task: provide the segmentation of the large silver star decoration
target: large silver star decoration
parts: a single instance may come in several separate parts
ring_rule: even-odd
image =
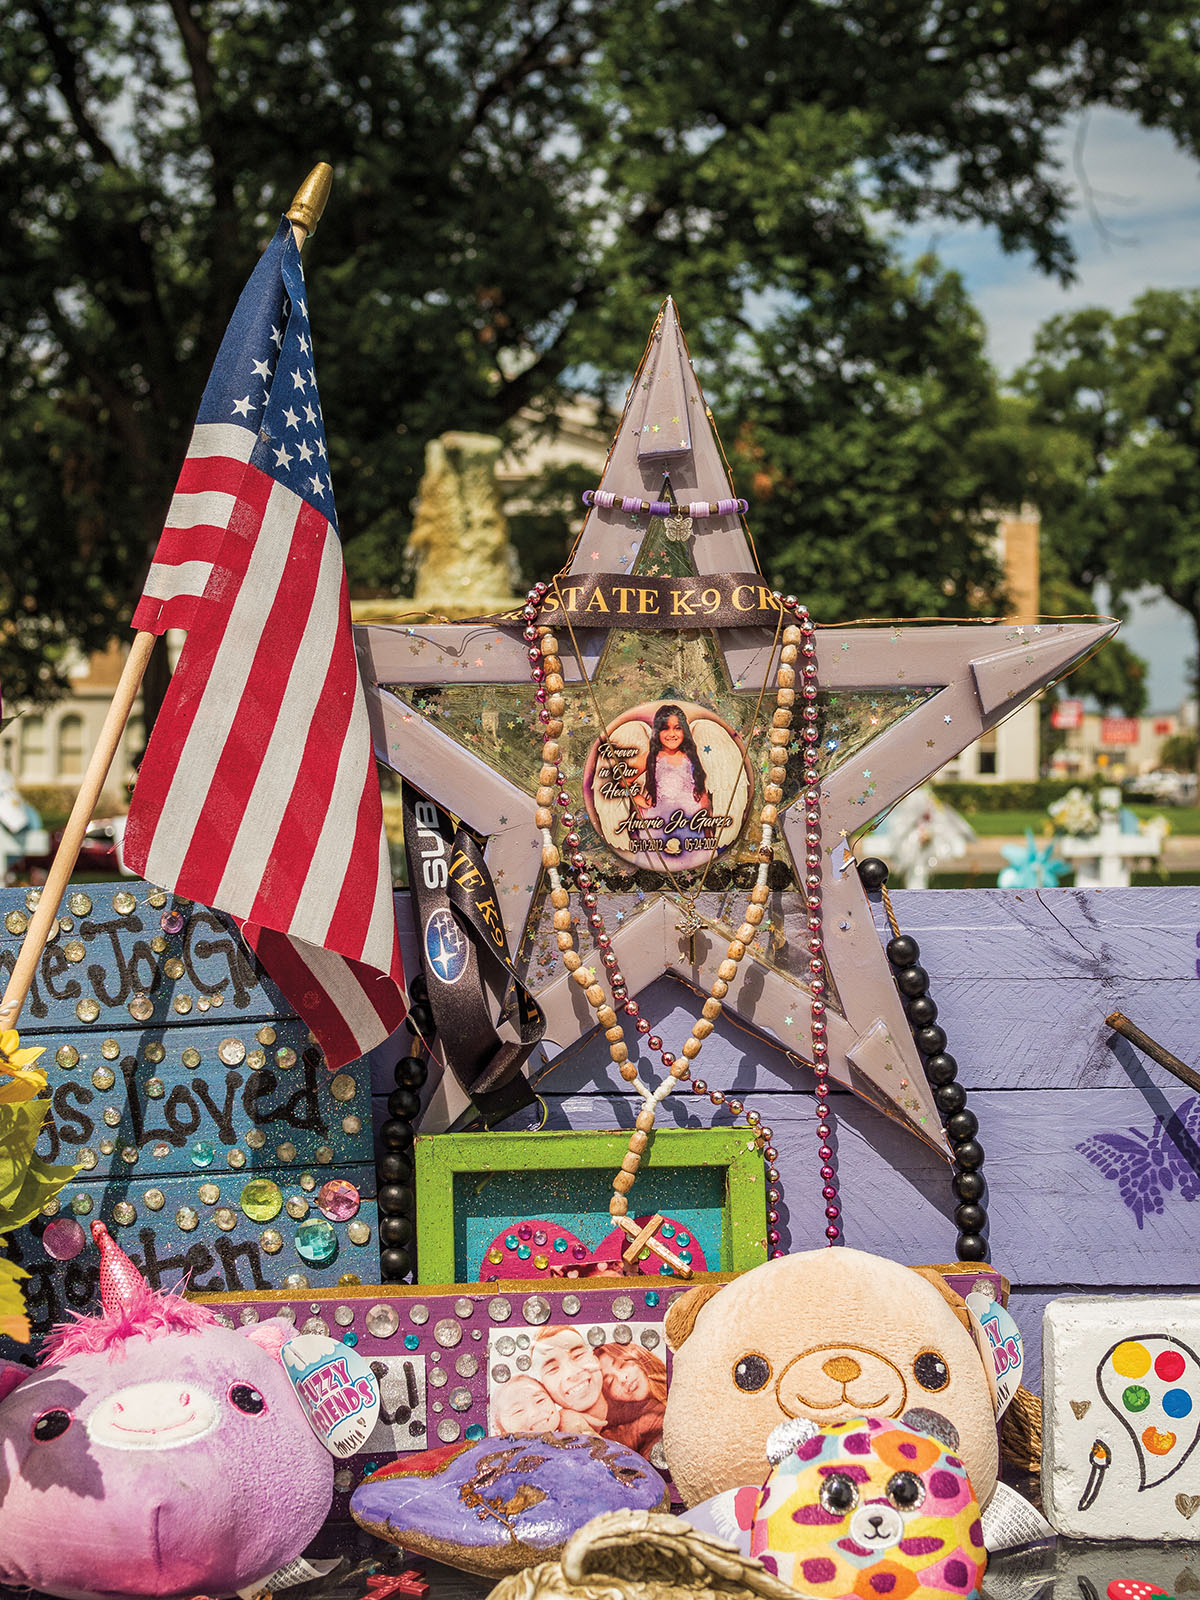
[[[1117,623],[1030,622],[817,628],[822,752],[821,819],[828,1039],[832,1075],[950,1158],[932,1094],[850,853],[854,834],[1111,636]],[[512,948],[547,1016],[547,1039],[565,1048],[595,1026],[585,997],[558,964],[541,867],[542,838],[533,821],[542,742],[522,620],[360,627],[355,632],[379,758],[483,838]],[[612,509],[591,508],[559,587],[600,572],[625,575],[756,573],[756,562],[738,514],[691,520],[683,510],[661,519],[620,510],[622,498],[659,500],[666,475],[679,506],[730,498],[734,490],[670,299],[659,313],[598,488],[616,494]],[[739,734],[758,779],[774,700],[775,629],[726,627],[677,633],[583,628],[558,629],[565,680],[564,768],[577,795],[588,749],[611,721],[636,703],[675,697],[711,705]],[[707,874],[633,873],[590,835],[606,924],[631,996],[666,972],[706,994],[742,915],[757,842],[757,804],[751,804],[741,844]],[[729,989],[724,1007],[801,1059],[811,1062],[806,907],[790,862],[804,858],[804,820],[796,801],[797,782],[784,798],[770,912]],[[585,912],[576,933],[588,960]]]

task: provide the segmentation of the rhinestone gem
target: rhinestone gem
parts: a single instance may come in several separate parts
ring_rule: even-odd
[[[461,1342],[463,1335],[461,1324],[455,1318],[445,1318],[438,1321],[434,1328],[434,1337],[437,1344],[445,1348],[453,1348]]]
[[[30,921],[19,909],[7,913],[5,920],[5,925],[8,932],[16,936],[23,935],[27,930]]]
[[[115,1075],[108,1067],[99,1067],[93,1071],[91,1079],[93,1086],[99,1090],[106,1091],[112,1088],[115,1082]]]
[[[353,1136],[361,1133],[363,1125],[362,1120],[358,1115],[352,1114],[343,1118],[341,1124],[342,1130],[345,1134]]]
[[[314,1265],[323,1265],[332,1260],[337,1253],[337,1238],[333,1228],[326,1220],[316,1218],[303,1222],[296,1232],[294,1243],[297,1254],[305,1261]]]
[[[227,1163],[230,1168],[239,1170],[245,1167],[247,1159],[244,1152],[239,1149],[235,1148],[229,1151],[227,1158]]]
[[[505,1363],[497,1363],[491,1368],[490,1373],[491,1380],[498,1383],[507,1382],[511,1376],[511,1370]]]
[[[114,1222],[121,1226],[128,1226],[136,1221],[136,1211],[132,1204],[127,1201],[119,1201],[113,1206],[112,1215]]]
[[[431,1386],[439,1389],[445,1387],[448,1382],[448,1376],[446,1372],[439,1368],[435,1367],[429,1372],[428,1379]]]
[[[311,1192],[316,1189],[316,1178],[311,1174],[306,1172],[302,1174],[299,1180],[300,1186],[306,1193]]]
[[[595,1347],[606,1342],[606,1335],[604,1329],[597,1326],[592,1326],[588,1331],[586,1336],[589,1344]]]
[[[551,1314],[550,1302],[543,1296],[535,1295],[527,1298],[522,1305],[522,1315],[527,1324],[534,1325],[540,1325],[547,1322]]]
[[[289,1047],[284,1047],[277,1052],[276,1063],[281,1070],[287,1070],[292,1068],[296,1065],[298,1057],[295,1051]]]
[[[57,1065],[64,1070],[71,1070],[78,1064],[80,1057],[78,1050],[72,1045],[61,1045],[56,1052],[55,1059]]]
[[[516,1351],[516,1341],[508,1334],[502,1334],[496,1338],[495,1347],[498,1354],[505,1357],[511,1357]]]
[[[165,1204],[165,1196],[159,1188],[150,1188],[144,1192],[143,1201],[147,1208],[156,1212],[162,1210]]]
[[[265,1025],[258,1030],[256,1036],[258,1043],[265,1046],[275,1043],[277,1036],[276,1030],[271,1025]]]
[[[484,1427],[478,1423],[472,1423],[465,1428],[465,1437],[470,1441],[475,1442],[482,1439],[486,1436]]]
[[[460,1377],[471,1378],[477,1375],[479,1368],[478,1358],[473,1353],[468,1351],[460,1355],[455,1361],[455,1371]]]
[[[574,1316],[578,1314],[581,1308],[581,1302],[578,1296],[574,1294],[568,1294],[563,1296],[561,1303],[561,1308],[564,1314],[568,1316]]]
[[[343,1327],[349,1326],[353,1323],[354,1317],[354,1312],[352,1308],[346,1305],[342,1305],[335,1308],[334,1314],[334,1320],[337,1325]]]
[[[99,1142],[99,1150],[102,1155],[110,1155],[114,1153],[115,1149],[115,1142],[110,1138],[106,1137]]]
[[[147,902],[150,907],[158,910],[166,904],[166,896],[163,890],[154,887],[149,893],[147,897]]]
[[[627,1324],[620,1324],[613,1329],[613,1341],[619,1344],[627,1344],[631,1342],[632,1336],[630,1328]]]
[[[113,908],[119,915],[130,915],[136,908],[136,898],[131,892],[123,890],[118,892],[113,896],[112,903]]]
[[[278,1215],[283,1205],[282,1191],[272,1180],[265,1178],[255,1178],[246,1183],[240,1192],[239,1203],[242,1211],[251,1221],[266,1222]]]
[[[473,1315],[474,1303],[469,1297],[461,1296],[455,1300],[454,1307],[455,1315],[460,1318],[468,1319]]]
[[[254,1072],[262,1070],[266,1064],[266,1054],[260,1049],[256,1048],[249,1051],[246,1056],[246,1067]]]
[[[171,1155],[171,1146],[164,1142],[158,1142],[153,1147],[152,1153],[156,1160],[163,1160]]]
[[[201,1055],[199,1051],[193,1047],[188,1047],[183,1050],[181,1058],[183,1064],[190,1069],[198,1067],[201,1063]]]
[[[647,1328],[642,1331],[640,1335],[640,1342],[646,1349],[653,1349],[657,1347],[660,1342],[658,1331],[652,1328]]]
[[[494,1322],[504,1323],[510,1319],[512,1310],[510,1300],[498,1295],[490,1300],[487,1308],[489,1319]]]
[[[300,1333],[309,1334],[316,1334],[328,1337],[330,1332],[329,1324],[324,1318],[317,1316],[310,1316],[301,1326]]]
[[[371,1228],[365,1221],[355,1219],[347,1226],[347,1235],[351,1243],[357,1246],[362,1246],[369,1242],[371,1235]]]
[[[221,1207],[214,1213],[214,1219],[218,1227],[225,1231],[230,1231],[237,1225],[237,1215],[230,1207]]]
[[[309,1284],[307,1276],[302,1273],[291,1273],[286,1276],[282,1286],[291,1293],[308,1288]]]
[[[176,1222],[179,1228],[184,1231],[193,1231],[199,1224],[199,1214],[191,1207],[181,1207],[176,1213]]]
[[[78,939],[71,939],[64,945],[63,950],[66,959],[72,963],[78,963],[85,958],[86,950],[82,941]]]
[[[296,1146],[288,1140],[277,1146],[276,1151],[277,1158],[284,1163],[289,1163],[295,1160],[297,1153]]]
[[[356,1085],[353,1076],[347,1073],[339,1073],[331,1081],[329,1085],[330,1092],[333,1098],[338,1101],[348,1101],[354,1098],[356,1091]]]
[[[165,1093],[165,1087],[162,1079],[158,1077],[152,1077],[146,1081],[145,1087],[147,1096],[152,1099],[156,1099],[163,1098]]]
[[[97,1159],[96,1152],[89,1147],[84,1147],[78,1153],[77,1164],[85,1170],[93,1170],[97,1165]]]
[[[414,1303],[409,1310],[409,1319],[414,1325],[421,1326],[427,1323],[429,1319],[429,1307],[423,1303]]]
[[[293,1219],[301,1220],[307,1217],[309,1209],[308,1202],[300,1196],[293,1196],[288,1198],[285,1208],[288,1215]]]
[[[346,1179],[330,1179],[322,1185],[316,1197],[318,1208],[327,1219],[334,1222],[347,1222],[355,1216],[360,1207],[360,1196],[355,1186]]]
[[[100,1048],[100,1052],[103,1057],[108,1060],[116,1060],[120,1053],[120,1047],[118,1041],[113,1038],[108,1038],[103,1041]]]
[[[47,1224],[42,1234],[42,1245],[47,1254],[54,1260],[64,1261],[74,1259],[86,1248],[87,1238],[81,1224],[72,1217],[63,1217]]]
[[[189,1158],[192,1164],[199,1168],[206,1168],[210,1166],[215,1158],[215,1150],[211,1143],[202,1140],[194,1142],[189,1151]]]
[[[85,1023],[91,1023],[98,1018],[100,1010],[98,1002],[88,996],[76,1002],[75,1012],[78,1019]]]
[[[168,941],[160,934],[152,937],[150,941],[151,950],[156,954],[162,954],[168,949]]]
[[[452,1418],[446,1418],[438,1423],[436,1432],[439,1440],[446,1444],[454,1442],[460,1437],[461,1429],[459,1422]]]
[[[335,1153],[330,1145],[322,1144],[317,1147],[314,1153],[314,1158],[317,1163],[322,1164],[329,1164],[333,1162]]]
[[[261,1248],[268,1254],[276,1254],[282,1249],[283,1243],[282,1235],[276,1230],[269,1229],[264,1231],[260,1237]]]
[[[260,1149],[264,1147],[266,1141],[266,1137],[262,1130],[258,1128],[250,1128],[245,1135],[245,1141],[248,1146],[253,1149]]]
[[[145,1045],[143,1054],[146,1061],[154,1066],[160,1064],[165,1060],[166,1052],[164,1046],[159,1042],[153,1041]]]
[[[120,1159],[128,1165],[132,1165],[137,1163],[139,1159],[139,1152],[135,1146],[129,1145],[121,1147],[120,1154]]]
[[[76,916],[86,916],[92,911],[92,900],[85,892],[76,890],[68,896],[67,904],[69,911]]]
[[[82,1193],[76,1193],[71,1202],[72,1211],[77,1215],[86,1215],[90,1213],[93,1207],[93,1202],[89,1195]]]
[[[165,934],[178,934],[184,926],[184,918],[178,910],[171,909],[163,912],[160,918],[160,926]]]
[[[473,1402],[473,1397],[469,1389],[461,1386],[451,1391],[449,1398],[449,1403],[452,1409],[458,1412],[464,1412],[470,1409]]]
[[[46,1202],[41,1209],[41,1215],[48,1217],[53,1217],[57,1215],[61,1208],[61,1202],[56,1195]]]
[[[627,1295],[618,1295],[613,1300],[611,1306],[611,1316],[618,1321],[626,1321],[633,1315],[634,1307],[632,1298]]]
[[[404,1341],[405,1348],[414,1351],[418,1349],[420,1344],[420,1339],[418,1335],[414,1333],[410,1333],[405,1336]]]
[[[42,895],[42,889],[39,887],[28,889],[24,898],[24,902],[27,909],[31,911],[36,910],[40,902]]]
[[[185,968],[183,961],[178,957],[169,957],[163,964],[163,970],[166,977],[172,980],[176,980],[184,976]]]
[[[129,1002],[128,1010],[131,1017],[135,1020],[143,1022],[148,1020],[152,1017],[154,1008],[153,1003],[146,994],[138,994]]]
[[[229,1037],[221,1041],[218,1047],[218,1054],[220,1058],[226,1065],[235,1066],[244,1061],[246,1054],[245,1046],[241,1040],[233,1037]]]
[[[202,1204],[209,1205],[216,1205],[220,1199],[220,1190],[217,1184],[209,1182],[200,1185],[197,1191],[198,1197]]]
[[[193,1002],[191,997],[187,995],[180,995],[175,998],[173,1002],[173,1008],[177,1013],[182,1015],[187,1014],[191,1011]]]

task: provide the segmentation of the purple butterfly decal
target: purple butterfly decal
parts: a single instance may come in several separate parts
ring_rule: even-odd
[[[1164,1196],[1178,1186],[1180,1198],[1188,1202],[1200,1196],[1200,1096],[1182,1104],[1166,1121],[1157,1121],[1149,1134],[1131,1126],[1126,1133],[1098,1132],[1075,1147],[1105,1177],[1116,1181],[1122,1202],[1132,1211],[1141,1230],[1146,1215],[1161,1215],[1165,1208]]]

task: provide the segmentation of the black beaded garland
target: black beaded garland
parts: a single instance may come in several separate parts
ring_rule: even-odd
[[[386,1283],[403,1281],[413,1269],[413,1260],[408,1249],[393,1247],[385,1249],[381,1252],[380,1263],[382,1281]]]
[[[414,1132],[410,1123],[401,1119],[391,1118],[384,1122],[379,1131],[380,1140],[386,1151],[403,1151],[411,1148],[414,1138]]]
[[[930,995],[926,994],[912,999],[908,1004],[908,1012],[910,1021],[914,1027],[923,1027],[934,1023],[938,1014],[938,1007]]]
[[[394,1067],[394,1076],[397,1087],[418,1090],[423,1087],[428,1077],[428,1069],[423,1058],[411,1055],[401,1056]]]
[[[387,1151],[380,1158],[377,1164],[377,1175],[382,1184],[406,1183],[411,1179],[413,1171],[412,1162],[403,1151]]]
[[[411,1186],[401,1183],[389,1183],[380,1186],[377,1199],[380,1212],[388,1216],[411,1216],[415,1209],[415,1193]]]
[[[406,1217],[384,1217],[379,1224],[379,1236],[381,1244],[386,1248],[393,1248],[405,1246],[411,1241],[413,1230],[411,1221]]]
[[[934,1098],[939,1110],[945,1116],[950,1116],[962,1110],[966,1103],[966,1091],[957,1081],[936,1088]]]
[[[958,1146],[969,1141],[973,1142],[978,1129],[978,1119],[970,1110],[964,1109],[949,1117],[945,1125],[947,1133],[954,1145]]]
[[[960,1202],[953,1213],[958,1231],[956,1246],[959,1261],[986,1261],[989,1252],[985,1235],[987,1212],[983,1202],[986,1186],[979,1169],[984,1163],[984,1150],[975,1137],[979,1120],[966,1108],[967,1090],[957,1082],[958,1063],[945,1049],[947,1035],[935,1021],[939,1010],[928,992],[929,974],[917,963],[920,951],[917,941],[898,931],[886,889],[882,896],[893,933],[885,948],[898,990],[905,998],[914,1040],[925,1059],[925,1070],[952,1149],[954,1193]],[[889,873],[885,864],[873,858],[858,864],[860,879],[868,891],[883,889]]]
[[[982,1199],[985,1189],[985,1180],[980,1172],[963,1170],[956,1174],[953,1185],[955,1193],[964,1201],[974,1201]]]
[[[390,1116],[410,1121],[418,1115],[420,1110],[420,1096],[411,1089],[401,1087],[393,1090],[389,1095],[387,1101],[387,1108]]]
[[[880,889],[886,882],[889,874],[889,870],[885,862],[876,858],[868,858],[858,863],[859,878],[867,890]]]
[[[895,982],[901,993],[909,998],[915,998],[925,994],[928,984],[928,973],[919,965],[915,964],[898,969],[895,975]]]
[[[423,1002],[414,1002],[410,1007],[406,1020],[406,1027],[411,1034],[418,1034],[427,1038],[431,1037],[434,1031],[434,1020],[432,1011],[428,1004]]]
[[[899,968],[911,965],[919,959],[920,951],[917,941],[910,936],[904,935],[895,935],[886,945],[886,954],[893,967]]]
[[[927,1078],[934,1087],[951,1083],[956,1079],[958,1068],[956,1058],[943,1051],[929,1056],[925,1064]]]

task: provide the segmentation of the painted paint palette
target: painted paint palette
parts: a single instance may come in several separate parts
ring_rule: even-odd
[[[1107,1298],[1099,1297],[1055,1299],[1046,1308],[1043,1332],[1043,1491],[1046,1514],[1059,1533],[1074,1537],[1113,1540],[1195,1540],[1200,1532],[1200,1300],[1200,1296]]]

